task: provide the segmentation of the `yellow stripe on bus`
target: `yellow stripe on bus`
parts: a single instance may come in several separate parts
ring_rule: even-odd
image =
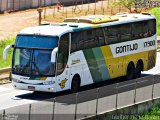
[[[149,60],[148,57],[149,52],[153,52],[152,53],[156,50],[151,51],[147,51],[139,53],[132,54],[120,57],[114,58],[111,51],[110,46],[103,46],[101,47],[102,53],[103,54],[106,64],[107,68],[109,72],[111,80],[113,78],[115,78],[119,76],[125,76],[126,74],[127,67],[130,61],[131,63],[131,60],[134,64],[136,68],[136,65],[138,61],[138,60],[142,59],[144,66],[144,70],[147,70],[152,68],[148,68],[148,64],[151,62],[147,60]]]

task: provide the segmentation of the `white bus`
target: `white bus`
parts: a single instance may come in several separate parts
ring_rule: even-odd
[[[15,88],[20,89],[35,91],[56,92],[70,89],[74,91],[78,91],[81,86],[83,86],[103,81],[108,80],[122,76],[126,76],[127,79],[137,78],[141,76],[141,71],[148,70],[154,67],[156,62],[156,48],[157,44],[156,31],[156,21],[155,17],[149,14],[136,14],[120,13],[113,16],[107,16],[97,15],[80,17],[70,18],[65,19],[63,23],[49,24],[33,27],[28,28],[24,29],[17,35],[15,44],[7,46],[5,50],[3,56],[5,60],[7,52],[12,46],[14,49],[12,63],[12,70],[11,77],[12,83]]]

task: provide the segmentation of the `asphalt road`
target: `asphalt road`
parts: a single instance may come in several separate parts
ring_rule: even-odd
[[[63,92],[55,94],[51,93],[44,93],[34,94],[30,91],[16,90],[12,88],[11,84],[7,84],[3,85],[0,86],[0,115],[4,112],[4,108],[6,114],[21,114],[22,119],[24,120],[29,118],[27,117],[29,117],[36,120],[37,118],[37,114],[43,114],[43,116],[39,116],[39,120],[42,119],[48,118],[48,120],[53,118],[61,120],[64,117],[69,120],[76,118],[79,118],[91,115],[95,115],[96,113],[96,109],[97,97],[101,99],[98,100],[103,104],[98,105],[100,106],[98,110],[99,112],[103,112],[103,108],[114,108],[115,104],[116,97],[116,93],[123,93],[127,91],[130,91],[129,97],[131,98],[134,93],[135,83],[137,89],[140,89],[141,87],[145,87],[146,92],[151,90],[152,88],[152,84],[153,82],[158,84],[160,83],[159,79],[154,80],[152,75],[158,74],[160,69],[160,53],[158,53],[157,56],[157,60],[156,67],[155,67],[151,70],[143,72],[142,77],[146,76],[146,79],[142,78],[138,80],[134,80],[126,81],[125,82],[123,78],[113,80],[113,82],[106,82],[96,85],[84,87],[81,89],[81,93],[77,94],[72,94],[68,91]],[[149,98],[146,93],[146,96],[142,96],[142,98],[140,99],[146,98],[144,97]],[[106,101],[106,96],[108,96],[109,104]],[[76,110],[77,116],[74,115],[76,106],[77,108]],[[128,104],[132,102],[132,100],[128,100]],[[119,106],[122,106],[120,101]],[[31,116],[28,116],[29,113],[31,113]],[[119,84],[115,82],[120,81]],[[149,86],[148,88],[145,86]],[[100,89],[96,88],[100,87]],[[76,103],[78,103],[77,107]],[[53,113],[55,113],[54,117]],[[159,77],[159,75],[156,76]],[[149,91],[148,94],[149,96]],[[137,101],[138,103],[138,98]],[[108,106],[103,106],[106,105]]]

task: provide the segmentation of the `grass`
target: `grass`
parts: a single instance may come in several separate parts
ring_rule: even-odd
[[[156,106],[154,107],[148,112],[147,112],[139,117],[139,120],[147,120],[145,119],[152,120],[160,120],[160,107]]]
[[[143,114],[139,115],[133,115],[135,114],[131,115],[129,116],[131,117],[126,118],[128,117],[124,117],[124,119],[119,119],[122,120],[160,120],[160,106],[153,106],[149,111]]]
[[[157,32],[159,37],[160,35],[160,8],[154,8],[150,10],[150,13],[154,15],[155,15],[155,16],[157,20]]]
[[[15,40],[15,39],[13,36],[12,38],[8,38],[3,40],[0,40],[0,68],[3,68],[11,66],[11,62],[12,58],[13,49],[9,50],[8,54],[7,55],[7,59],[5,60],[3,60],[3,51],[6,46],[10,44],[13,44]]]

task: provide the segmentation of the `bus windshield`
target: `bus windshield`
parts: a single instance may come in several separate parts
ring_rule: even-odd
[[[12,72],[16,74],[24,75],[41,76],[54,76],[55,74],[55,63],[51,63],[51,56],[52,50],[56,47],[57,47],[58,42],[58,38],[52,37],[36,36],[18,36],[16,40],[15,48],[13,56],[13,67]],[[24,37],[24,39],[22,38]]]

